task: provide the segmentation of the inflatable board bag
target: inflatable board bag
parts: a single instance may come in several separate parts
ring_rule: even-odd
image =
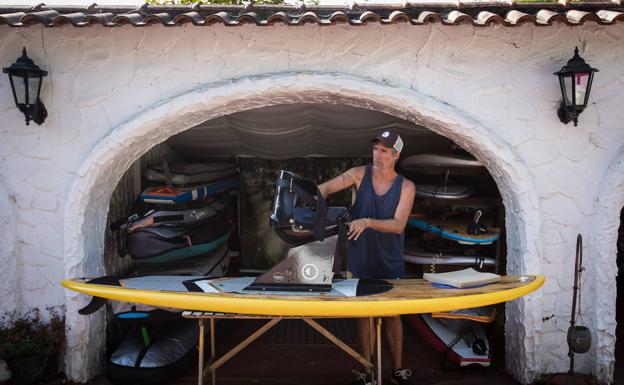
[[[133,275],[140,276],[151,275],[186,275],[190,276],[223,277],[227,272],[230,262],[230,251],[227,242],[223,242],[222,244],[217,246],[213,251],[192,257],[169,262],[155,263],[138,263]],[[148,259],[144,262],[149,262],[153,259]]]
[[[179,259],[187,258],[214,250],[228,239],[232,226],[225,215],[221,215],[213,222],[190,228],[184,228],[150,227],[141,229],[134,233],[128,234],[126,242],[126,248],[128,252],[134,259],[140,260],[160,257],[158,262],[164,262]],[[189,249],[184,251],[189,251],[176,255],[172,255],[169,259],[163,254],[174,252],[183,249]]]
[[[111,357],[106,372],[107,378],[113,383],[123,385],[154,384],[164,384],[172,381],[187,371],[196,361],[198,337],[198,325],[195,320],[178,318],[170,321],[153,323],[149,322],[144,326],[132,328],[126,335]]]
[[[129,218],[128,222],[119,228],[119,238],[120,255],[130,254],[135,260],[155,259],[149,262],[157,262],[156,257],[162,262],[191,257],[212,251],[227,240],[232,229],[232,224],[225,212],[225,206],[223,202],[215,201],[206,206],[195,209],[160,211],[150,212],[140,219],[135,216]],[[163,254],[177,251],[183,249],[185,250],[169,256]]]
[[[188,187],[153,186],[144,190],[139,197],[139,201],[149,204],[164,205],[180,205],[204,199],[226,191],[238,188],[239,183],[237,178],[227,178],[201,185]]]
[[[148,165],[144,175],[147,180],[152,181],[168,183],[175,185],[184,185],[206,183],[225,178],[236,174],[236,164],[226,162],[210,163],[189,163],[181,162],[179,163],[174,163],[169,166],[163,163],[153,164]]]

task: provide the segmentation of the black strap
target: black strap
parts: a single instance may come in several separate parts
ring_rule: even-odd
[[[170,171],[168,162],[165,158],[163,161],[163,172],[165,180],[166,186],[171,187],[173,187]]]
[[[127,224],[123,224],[115,233],[117,248],[118,256],[120,257],[124,257],[127,253],[128,255],[127,242]]]
[[[346,257],[348,252],[348,240],[347,236],[348,230],[348,226],[347,222],[342,220],[342,217],[339,221],[339,228],[337,240],[334,255],[333,267],[333,271],[335,274],[339,274],[341,270],[343,261]]]

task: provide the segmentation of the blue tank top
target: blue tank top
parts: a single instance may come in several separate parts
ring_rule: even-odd
[[[400,234],[384,233],[368,228],[360,235],[357,241],[349,241],[347,269],[356,277],[366,279],[390,279],[403,278],[405,274],[403,257],[404,239],[404,231]],[[404,177],[398,175],[389,190],[384,195],[377,195],[373,189],[371,165],[365,165],[365,173],[358,190],[352,214],[353,219],[365,218],[380,219],[393,219],[399,202]]]

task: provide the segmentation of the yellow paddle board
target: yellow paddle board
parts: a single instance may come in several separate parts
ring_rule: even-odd
[[[503,276],[500,282],[474,288],[462,289],[437,288],[422,279],[410,279],[375,281],[369,284],[367,291],[377,294],[365,294],[354,296],[332,296],[315,293],[292,295],[273,292],[269,294],[257,293],[244,294],[219,291],[214,288],[232,278],[211,279],[213,292],[197,292],[175,289],[162,290],[129,288],[130,279],[125,284],[123,279],[118,286],[108,284],[88,283],[89,279],[74,279],[61,281],[64,287],[78,292],[105,299],[138,303],[159,307],[175,308],[185,310],[277,316],[334,316],[338,317],[379,316],[440,312],[484,306],[513,300],[533,292],[544,284],[544,276]]]

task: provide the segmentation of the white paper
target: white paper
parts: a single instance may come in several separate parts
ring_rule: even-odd
[[[359,279],[346,279],[344,280],[338,280],[332,283],[332,289],[342,294],[347,297],[352,297],[356,296],[357,288]]]
[[[194,281],[193,283],[199,287],[203,292],[208,293],[217,293],[219,292],[215,287],[210,284],[211,280],[201,280],[199,281]]]

